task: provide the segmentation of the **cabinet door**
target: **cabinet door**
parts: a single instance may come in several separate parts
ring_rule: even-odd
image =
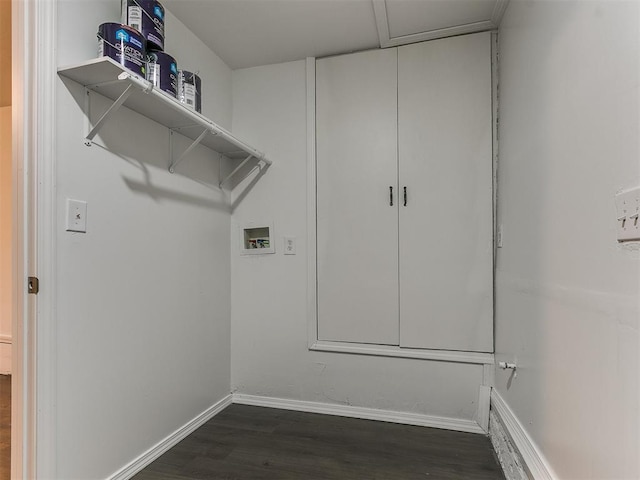
[[[318,60],[316,66],[317,204],[317,273],[318,339],[323,340],[397,345],[399,340],[398,311],[398,291],[397,224],[398,220],[397,171],[397,49],[364,52]],[[393,188],[394,202],[390,206],[390,187]]]
[[[404,46],[398,49],[398,92],[399,188],[407,190],[407,205],[400,206],[400,345],[404,347],[489,352],[493,350],[492,207],[492,149],[491,60],[490,33],[481,33]]]

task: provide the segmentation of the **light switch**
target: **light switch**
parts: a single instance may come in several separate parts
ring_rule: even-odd
[[[296,253],[296,241],[295,237],[284,237],[284,254],[287,255],[295,255]]]
[[[83,201],[67,199],[67,214],[66,231],[86,233],[87,202]]]
[[[640,222],[639,218],[640,210],[640,187],[616,193],[615,199],[617,215],[617,238],[619,242],[632,241],[640,241]]]

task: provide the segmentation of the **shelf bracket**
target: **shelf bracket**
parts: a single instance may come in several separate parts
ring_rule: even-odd
[[[123,104],[132,93],[133,93],[134,85],[130,84],[117,99],[102,116],[85,137],[85,145],[90,146],[93,139],[105,123]]]
[[[251,154],[243,160],[232,172],[219,183],[219,187],[222,188],[222,186],[240,170],[251,158],[255,158],[253,154]]]
[[[215,133],[211,132],[207,127],[193,142],[181,155],[178,159],[173,159],[173,155],[172,140],[171,143],[171,153],[172,163],[170,164],[169,171],[170,173],[174,173],[176,168],[184,159],[204,138],[208,133],[215,135]],[[171,132],[171,140],[173,135],[173,129]]]

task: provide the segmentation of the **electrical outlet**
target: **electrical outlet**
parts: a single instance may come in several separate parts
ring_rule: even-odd
[[[296,241],[295,237],[284,237],[284,254],[287,255],[295,255],[296,253]]]
[[[66,231],[85,233],[87,232],[86,224],[87,206],[87,202],[77,200],[67,199],[67,214]]]
[[[640,187],[616,193],[615,199],[617,214],[617,238],[619,242],[632,241],[636,241],[640,240],[640,221],[639,217],[640,211]]]

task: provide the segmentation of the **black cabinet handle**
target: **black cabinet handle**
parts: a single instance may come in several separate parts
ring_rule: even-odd
[[[391,206],[393,206],[393,187],[391,186],[389,186],[390,201],[389,204]]]
[[[404,206],[407,206],[407,188],[405,185],[403,189],[403,194]]]

